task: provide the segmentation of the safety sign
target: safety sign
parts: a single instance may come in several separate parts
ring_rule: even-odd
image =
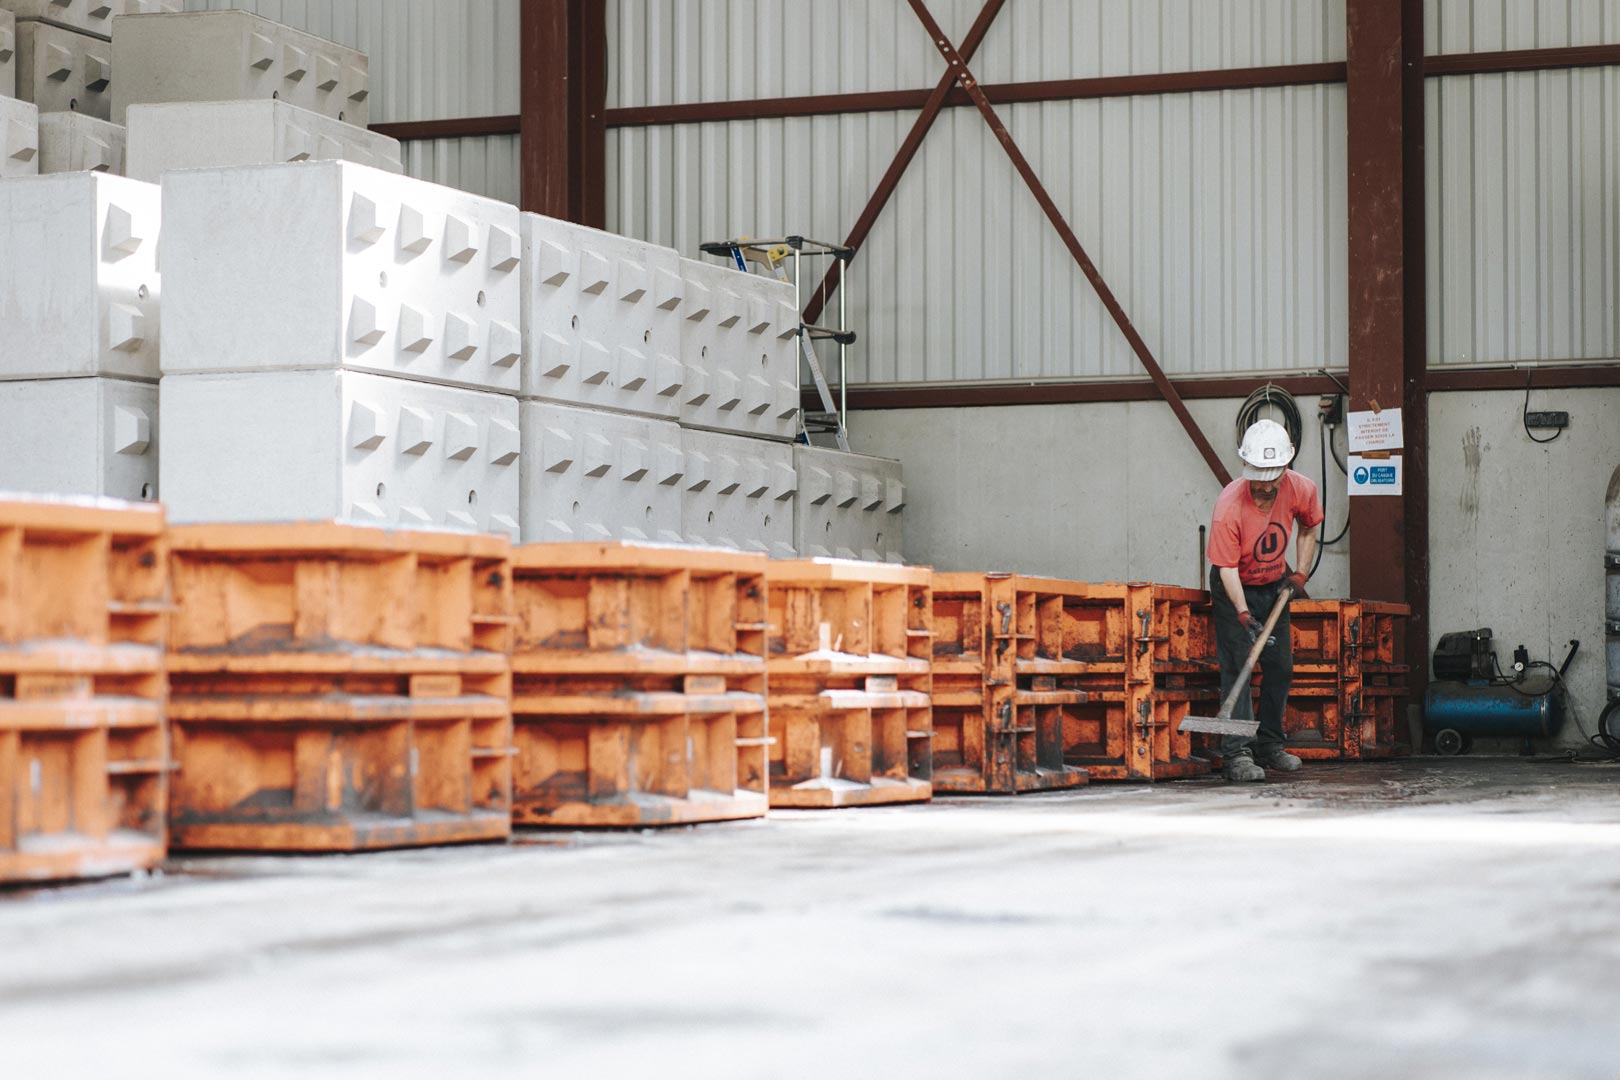
[[[1348,495],[1398,495],[1402,494],[1403,464],[1400,455],[1374,458],[1352,453],[1348,460]]]
[[[1403,448],[1402,410],[1398,408],[1386,408],[1379,411],[1352,411],[1347,414],[1348,448],[1351,453],[1397,450]]]

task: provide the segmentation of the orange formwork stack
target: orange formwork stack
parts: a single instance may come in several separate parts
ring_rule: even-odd
[[[0,884],[111,876],[155,867],[165,856],[165,784],[170,765],[164,721],[164,623],[169,609],[163,511],[157,506],[103,500],[0,501]]]
[[[936,573],[933,580],[933,783],[936,792],[1006,794],[1077,787],[1088,782],[1087,770],[1064,763],[1064,711],[1085,703],[1086,694],[1074,690],[1036,689],[1034,676],[1021,672],[1020,640],[1017,625],[1018,596],[1029,592],[1029,579],[1006,574]]]
[[[770,802],[773,807],[828,808],[925,801],[932,797],[931,665],[933,632],[932,573],[928,568],[832,559],[769,562],[768,656],[770,747]]]
[[[615,542],[530,544],[513,549],[517,634],[513,659],[515,746],[514,819],[518,825],[619,827],[678,824],[763,817],[767,810],[765,556],[731,551]]]
[[[171,728],[179,770],[171,786],[170,821],[173,845],[201,850],[342,851],[499,839],[510,835],[511,745],[510,694],[511,579],[508,541],[498,537],[308,523],[277,525],[203,525],[174,528],[169,535],[175,611],[170,630]]]

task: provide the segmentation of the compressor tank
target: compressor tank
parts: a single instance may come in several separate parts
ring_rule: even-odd
[[[1512,685],[1486,684],[1441,681],[1429,683],[1424,702],[1424,727],[1431,734],[1449,729],[1467,737],[1502,737],[1541,738],[1556,735],[1564,722],[1564,703],[1554,678],[1543,676],[1530,676]]]

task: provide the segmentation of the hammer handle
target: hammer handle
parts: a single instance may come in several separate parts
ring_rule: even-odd
[[[1218,718],[1229,719],[1241,694],[1249,692],[1249,680],[1254,667],[1265,648],[1280,617],[1290,601],[1294,591],[1293,584],[1285,582],[1270,613],[1243,666],[1240,670],[1231,689],[1222,704],[1218,714]]]

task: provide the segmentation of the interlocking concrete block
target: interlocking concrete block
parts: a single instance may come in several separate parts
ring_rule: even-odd
[[[114,16],[125,14],[125,0],[0,0],[0,9],[20,21],[37,21],[99,37],[102,41],[110,41],[111,22]]]
[[[174,169],[210,168],[314,160],[346,160],[398,174],[403,171],[399,141],[280,101],[258,100],[132,105],[125,114],[129,131],[128,176],[156,182],[162,172]]]
[[[336,520],[353,523],[500,533],[517,537],[521,438],[514,397],[346,371],[300,371],[245,374],[164,376],[160,388],[166,440],[161,480],[171,522]]]
[[[798,315],[793,286],[719,264],[681,258],[682,291],[680,353],[685,375],[679,413],[682,425],[790,441],[796,436],[799,407]]]
[[[364,128],[369,122],[369,62],[363,53],[240,10],[130,15],[118,21],[113,43],[113,61],[122,73],[114,92],[112,119],[123,123],[129,105],[164,102],[198,102],[273,98]]]
[[[0,382],[0,490],[29,493],[105,496],[132,500],[157,498],[158,478],[158,389],[155,384],[95,377]]]
[[[106,172],[115,175],[125,175],[125,129],[119,125],[78,113],[46,113],[39,118],[39,169],[42,174],[82,171]]]
[[[165,208],[164,265],[170,298],[165,307],[164,374],[340,367],[515,394],[521,381],[520,298],[518,211],[507,204],[365,166],[336,161],[172,172],[162,184]]]
[[[871,561],[902,562],[902,522],[905,494],[900,462],[817,447],[794,446],[798,486],[795,498],[795,542],[801,557],[839,557]]]
[[[670,419],[678,419],[685,374],[679,358],[681,289],[678,254],[674,250],[534,214],[523,214],[523,316],[524,360],[523,396]]]
[[[39,148],[38,111],[34,105],[9,97],[0,97],[0,179],[38,175],[39,168]]]
[[[15,71],[16,67],[16,41],[15,18],[11,11],[0,9],[0,98],[16,97]]]
[[[680,427],[671,421],[537,402],[522,402],[523,471],[522,538],[526,542],[620,539],[681,542],[682,485],[685,469]]]
[[[159,187],[101,173],[82,172],[18,179],[0,184],[0,380],[105,375],[156,381],[159,374],[159,281],[157,255],[160,219]]]
[[[765,553],[773,557],[788,558],[796,556],[793,519],[797,480],[792,447],[784,443],[729,434],[683,428],[681,435],[685,470],[682,482],[682,532],[687,543]]]
[[[76,31],[37,21],[23,21],[16,24],[16,92],[18,97],[34,103],[42,113],[71,111],[106,120],[111,116],[112,90],[112,47],[107,41]]]

